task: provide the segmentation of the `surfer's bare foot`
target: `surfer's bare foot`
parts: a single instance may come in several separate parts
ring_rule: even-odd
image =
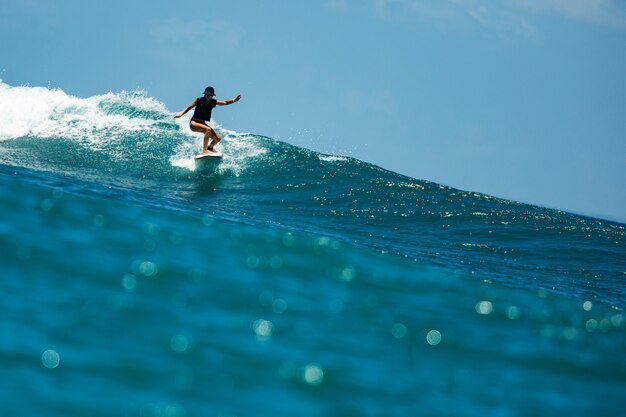
[[[208,149],[206,150],[205,151],[204,149],[203,154],[209,154],[211,155],[216,153],[215,151]]]

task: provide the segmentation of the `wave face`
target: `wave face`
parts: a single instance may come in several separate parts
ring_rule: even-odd
[[[13,373],[21,395],[0,390],[0,410],[22,415],[120,414],[137,415],[221,415],[481,415],[494,409],[506,415],[553,415],[557,412],[612,412],[620,409],[619,399],[626,386],[626,366],[614,362],[626,346],[622,315],[626,297],[626,229],[623,225],[455,189],[403,176],[352,158],[322,154],[259,135],[233,132],[213,124],[222,135],[223,161],[210,172],[195,170],[193,156],[200,151],[201,139],[161,103],[143,93],[110,93],[82,99],[43,87],[12,87],[0,82],[0,230],[3,333],[12,335],[0,342],[1,366]],[[65,392],[53,394],[50,388],[63,385]]]

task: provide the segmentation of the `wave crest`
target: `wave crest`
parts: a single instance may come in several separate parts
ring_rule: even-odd
[[[143,176],[152,176],[158,171],[182,168],[189,172],[194,170],[193,157],[200,152],[202,140],[200,135],[191,131],[188,126],[190,115],[176,120],[163,103],[149,96],[143,91],[108,93],[85,98],[74,97],[60,89],[26,86],[12,87],[0,81],[0,141],[12,143],[7,148],[19,148],[23,157],[17,164],[33,168],[27,161],[42,158],[41,153],[55,150],[43,164],[51,170],[55,171],[55,165],[73,165],[77,168],[102,168],[94,161],[123,161],[136,160],[143,172],[133,171]],[[267,152],[268,142],[255,135],[239,133],[225,129],[212,120],[211,125],[218,130],[224,139],[220,146],[223,153],[227,156],[219,168],[221,172],[239,175],[245,170],[250,160]],[[12,165],[16,161],[5,161]]]
[[[95,143],[99,142],[104,134],[113,136],[133,132],[150,130],[157,123],[167,117],[167,109],[163,104],[140,91],[136,92],[107,93],[86,98],[80,98],[72,96],[59,89],[26,86],[12,87],[0,81],[0,140],[14,139],[26,136],[34,136],[42,138],[58,137],[69,138],[77,138]]]

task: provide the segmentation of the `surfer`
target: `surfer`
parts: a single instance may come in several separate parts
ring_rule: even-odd
[[[207,124],[211,119],[212,109],[218,105],[220,106],[233,104],[241,99],[241,95],[237,95],[234,99],[228,100],[218,100],[214,99],[215,93],[214,88],[210,86],[204,90],[203,96],[196,99],[186,108],[181,112],[175,115],[174,118],[180,118],[190,110],[195,107],[193,115],[190,122],[190,127],[192,131],[204,134],[203,143],[203,154],[214,154],[216,145],[221,139],[220,135],[212,128]]]

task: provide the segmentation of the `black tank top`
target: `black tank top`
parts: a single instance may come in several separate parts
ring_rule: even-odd
[[[212,110],[217,104],[217,100],[211,98],[208,102],[205,96],[197,98],[196,103],[195,109],[192,118],[205,121],[211,121],[211,116]]]

